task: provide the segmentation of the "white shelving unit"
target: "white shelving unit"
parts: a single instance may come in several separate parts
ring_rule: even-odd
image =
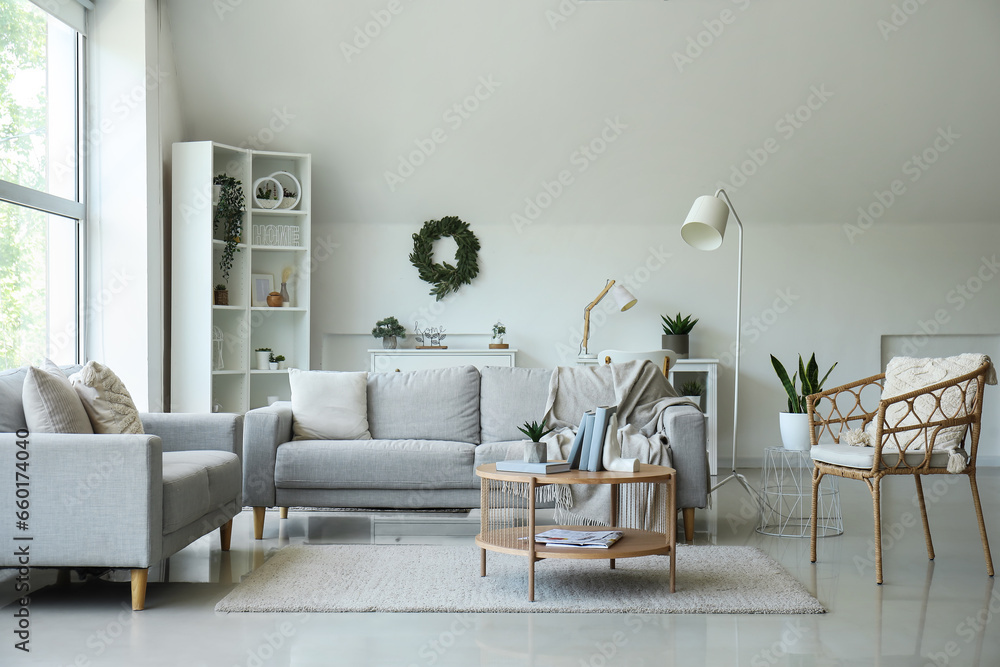
[[[254,349],[265,346],[286,357],[287,368],[310,368],[311,156],[306,154],[255,151],[204,141],[176,143],[173,147],[171,347],[171,410],[175,412],[243,412],[266,404],[268,395],[290,400],[287,370],[256,370]],[[213,232],[212,184],[214,176],[224,173],[241,181],[247,205],[242,235],[228,281],[230,306],[215,306],[213,286],[224,282],[219,264],[225,244],[221,231]],[[300,199],[293,208],[268,210],[256,206],[253,195],[254,181],[280,171],[291,173],[300,183]],[[282,272],[287,267],[294,269],[288,285],[291,307],[252,307],[252,275],[273,275],[275,292],[280,290]],[[213,356],[213,331],[216,326],[223,333],[222,368],[216,368]],[[296,244],[272,245],[267,241],[295,239]]]

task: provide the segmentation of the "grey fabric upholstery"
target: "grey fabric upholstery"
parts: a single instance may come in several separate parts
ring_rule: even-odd
[[[355,489],[413,489],[470,488],[469,472],[473,464],[476,448],[473,444],[448,441],[422,440],[378,440],[336,441],[335,446],[324,440],[296,441],[283,444],[278,448],[275,475],[276,488]]]
[[[453,489],[277,489],[276,505],[284,507],[298,506],[305,507],[345,508],[408,509],[465,509],[478,508],[480,504],[480,488]]]
[[[479,507],[479,479],[474,475],[477,466],[506,458],[509,443],[523,439],[515,426],[543,417],[551,369],[483,368],[482,376],[472,367],[406,373],[371,374],[368,389],[370,429],[376,441],[292,441],[292,414],[290,402],[278,403],[248,412],[245,417],[244,496],[246,504],[258,507],[285,506],[384,508],[448,508]],[[706,507],[709,485],[704,416],[697,408],[685,405],[666,409],[663,433],[669,444],[673,465],[678,472],[677,507]]]
[[[524,438],[515,440],[485,443],[476,447],[475,460],[472,472],[472,476],[475,486],[479,487],[479,477],[475,475],[475,469],[482,465],[487,465],[508,459],[508,451],[523,451],[522,445]]]
[[[19,430],[27,428],[22,402],[22,394],[23,384],[26,373],[26,367],[16,369],[0,371],[0,433],[15,433]]]
[[[242,459],[243,431],[243,419],[234,419],[232,414],[141,413],[140,416],[145,432],[159,435],[163,442],[163,451],[219,450],[232,452]]]
[[[368,392],[368,419],[372,438],[382,440],[407,439],[447,440],[478,444],[480,432],[480,374],[474,366],[464,366],[399,373],[373,373],[369,375]]]
[[[228,502],[234,501],[241,502],[242,466],[239,458],[233,452],[215,451],[163,452],[163,533],[172,533]]]
[[[480,412],[481,416],[481,443],[486,443],[524,439],[523,435],[517,428],[527,421],[541,421],[545,411],[548,389],[552,370],[540,368],[508,368],[486,367],[481,370]]]
[[[257,507],[267,507],[276,505],[275,492],[275,471],[277,450],[280,445],[292,440],[292,413],[291,402],[277,402],[272,405],[247,412],[244,419],[244,472],[243,487],[244,501],[247,505]]]
[[[242,467],[239,454],[242,448],[242,417],[238,415],[157,415],[149,420],[150,426],[165,433],[177,451],[164,454],[164,441],[155,433],[136,435],[30,433],[27,439],[30,458],[32,566],[147,568],[230,520],[241,508]],[[0,509],[7,517],[15,514],[15,476],[0,474]],[[19,449],[15,433],[0,433],[0,460],[15,461]],[[14,521],[0,522],[0,540],[11,545],[17,532]],[[0,550],[0,568],[17,565],[13,549]],[[183,438],[196,438],[191,451],[185,451]],[[211,439],[214,451],[200,451],[205,439]]]

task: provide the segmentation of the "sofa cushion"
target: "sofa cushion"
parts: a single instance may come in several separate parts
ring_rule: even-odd
[[[416,439],[421,440],[444,440],[478,444],[480,435],[480,373],[473,365],[465,366],[397,373],[371,373],[368,382],[368,417],[372,438],[382,440]]]
[[[182,528],[213,510],[236,498],[241,504],[242,470],[239,458],[233,453],[213,450],[197,451],[163,452],[163,534],[168,534]]]
[[[32,432],[56,433],[93,434],[93,429],[88,416],[79,397],[64,372],[46,358],[43,368],[29,367],[25,376],[22,391],[22,401],[27,428]]]
[[[532,368],[483,367],[481,371],[480,411],[481,415],[481,443],[487,443],[523,439],[523,435],[517,428],[527,421],[541,421],[544,414],[552,369]]]
[[[476,488],[472,482],[475,445],[450,441],[432,440],[393,439],[389,440],[345,441],[295,441],[281,444],[276,452],[275,483],[276,488],[325,489],[413,489]]]
[[[137,409],[127,389],[121,379],[109,368],[92,360],[80,371],[70,376],[69,380],[80,398],[95,433],[108,434],[144,434],[143,426]]]
[[[370,439],[367,402],[367,372],[305,371],[290,368],[289,377],[293,415],[293,431],[295,440],[328,439]]]
[[[22,393],[24,380],[27,370],[27,366],[16,369],[0,371],[0,433],[13,433],[27,427],[23,407]]]

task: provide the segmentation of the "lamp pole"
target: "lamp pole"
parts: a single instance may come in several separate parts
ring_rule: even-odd
[[[737,291],[736,344],[734,359],[734,402],[733,425],[733,440],[731,470],[731,474],[716,484],[710,490],[710,494],[731,480],[736,479],[752,496],[757,497],[757,493],[750,485],[745,476],[738,472],[736,458],[737,449],[738,427],[739,374],[741,345],[741,305],[742,283],[743,233],[743,224],[727,193],[721,187],[714,195],[718,198],[721,194],[725,199],[737,222],[738,228],[738,247]]]

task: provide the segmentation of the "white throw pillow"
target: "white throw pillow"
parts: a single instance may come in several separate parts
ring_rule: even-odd
[[[79,396],[88,415],[94,432],[102,434],[140,434],[144,432],[137,408],[123,382],[111,369],[95,361],[91,361],[80,371],[70,376],[69,380]]]
[[[367,372],[304,371],[297,369],[289,369],[294,440],[318,439],[341,440],[362,440],[371,438],[367,413]]]
[[[46,359],[42,368],[31,366],[27,370],[22,390],[22,400],[28,432],[55,433],[70,433],[93,434],[93,428],[79,397],[66,376],[55,364]]]

